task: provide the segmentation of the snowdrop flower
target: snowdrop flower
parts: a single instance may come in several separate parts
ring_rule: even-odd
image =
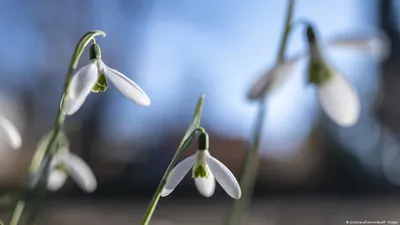
[[[2,116],[0,116],[0,126],[3,130],[6,136],[4,139],[7,143],[9,145],[14,149],[18,149],[21,147],[22,143],[22,139],[20,134],[16,127],[12,124],[9,120]]]
[[[359,97],[357,92],[351,83],[347,81],[343,75],[329,66],[325,61],[321,54],[315,34],[311,26],[307,26],[307,38],[309,43],[310,57],[308,68],[308,83],[316,85],[317,89],[317,94],[320,104],[327,115],[338,124],[345,127],[353,126],[358,120],[361,110]]]
[[[304,55],[299,55],[290,59],[286,60],[282,63],[277,64],[273,66],[270,70],[266,71],[263,75],[258,78],[251,87],[250,91],[248,94],[248,99],[253,100],[260,99],[264,95],[272,92],[283,85],[284,83],[289,77],[294,68],[302,57]]]
[[[97,187],[97,182],[96,178],[94,174],[88,165],[78,156],[74,154],[69,152],[68,149],[60,148],[56,154],[51,161],[49,179],[48,177],[47,189],[51,191],[57,191],[63,186],[69,175],[77,184],[82,190],[89,193],[94,191]]]
[[[210,197],[214,194],[215,188],[215,180],[219,181],[218,182],[228,195],[235,199],[239,199],[241,196],[241,189],[235,177],[227,167],[209,153],[208,136],[206,133],[202,133],[199,137],[199,150],[194,155],[190,156],[179,163],[171,172],[168,177],[165,185],[161,193],[161,198],[169,195],[183,179],[192,167],[192,178],[194,178],[195,184],[200,194],[206,197]]]
[[[308,25],[306,30],[309,48],[306,54],[301,53],[276,65],[264,75],[257,80],[252,86],[248,95],[249,99],[253,100],[257,99],[281,86],[292,73],[299,61],[309,56],[309,60],[307,77],[308,83],[316,86],[317,90],[317,97],[321,106],[325,112],[333,121],[342,126],[346,127],[353,126],[358,120],[360,113],[360,102],[358,94],[353,85],[338,71],[327,64],[321,52],[321,48],[312,27]],[[379,35],[371,36],[346,36],[348,37],[339,36],[332,39],[323,47],[344,48],[342,49],[354,50],[377,58],[381,60],[388,56],[389,49],[389,41],[383,32]]]
[[[98,44],[93,43],[90,48],[90,63],[78,70],[71,80],[69,87],[68,95],[64,96],[66,100],[65,104],[62,108],[62,100],[60,106],[66,115],[73,115],[81,107],[88,95],[92,92],[103,92],[107,90],[108,84],[107,80],[108,78],[124,96],[142,106],[146,106],[150,105],[150,100],[144,91],[135,83],[120,72],[107,66],[101,59],[101,50]]]

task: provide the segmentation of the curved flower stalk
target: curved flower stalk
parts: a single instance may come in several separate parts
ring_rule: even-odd
[[[50,171],[48,180],[47,185],[47,189],[51,191],[56,191],[60,189],[64,184],[69,175],[83,191],[90,193],[96,190],[97,186],[97,181],[95,176],[91,168],[87,165],[85,161],[78,156],[72,153],[66,148],[62,148],[57,151],[59,152],[53,157],[50,167],[49,166]]]
[[[306,33],[309,47],[307,52],[298,54],[277,64],[253,84],[247,97],[252,100],[259,99],[264,95],[280,87],[285,81],[289,77],[293,74],[293,71],[299,61],[309,56],[308,75],[307,79],[309,84],[314,84],[317,88],[317,95],[321,106],[325,112],[333,121],[342,126],[346,127],[353,126],[358,120],[360,113],[360,103],[357,91],[344,75],[327,63],[322,53],[320,44],[311,25],[307,25]],[[386,36],[383,32],[378,35],[372,36],[339,36],[331,39],[321,48],[333,47],[331,48],[354,50],[376,58],[383,61],[388,55],[390,44]]]
[[[225,224],[236,225],[244,224],[249,210],[251,207],[253,192],[258,174],[259,160],[259,149],[260,149],[263,126],[265,122],[267,109],[266,108],[266,101],[268,88],[263,88],[263,85],[270,88],[276,86],[268,84],[271,82],[277,80],[280,76],[279,67],[276,67],[275,70],[278,70],[270,81],[262,82],[263,84],[257,91],[259,92],[259,104],[254,125],[254,128],[252,136],[249,142],[248,150],[244,159],[242,173],[240,180],[240,184],[242,191],[242,196],[240,200],[234,202],[228,216]],[[291,23],[294,10],[295,0],[288,0],[288,1],[284,23],[284,28],[277,56],[276,63],[278,66],[284,60],[285,52],[288,41],[288,39],[292,29]],[[268,73],[265,76],[270,77]],[[281,82],[277,82],[274,84],[278,84]]]
[[[200,194],[206,197],[210,197],[214,194],[215,188],[215,179],[217,181],[229,196],[235,199],[239,199],[241,196],[241,189],[235,177],[227,167],[217,159],[210,155],[208,150],[209,148],[208,133],[201,133],[199,137],[199,146],[198,150],[194,155],[190,156],[179,163],[171,172],[161,193],[161,197],[165,197],[169,195],[183,179],[192,167],[192,178],[194,178],[195,184]]]
[[[14,149],[18,149],[21,147],[22,143],[22,139],[20,134],[16,127],[6,118],[2,116],[0,116],[0,126],[4,131],[6,135],[6,138],[4,138],[8,145],[9,145]]]
[[[206,131],[200,127],[201,115],[203,108],[203,103],[204,95],[201,95],[198,100],[192,121],[189,126],[167,168],[157,188],[142,220],[142,225],[148,225],[150,222],[161,196],[168,196],[188,172],[193,165],[195,165],[195,170],[194,174],[196,185],[199,188],[200,192],[206,195],[212,195],[215,189],[215,180],[210,178],[215,176],[223,188],[227,188],[227,192],[234,197],[240,198],[241,194],[241,189],[230,188],[238,184],[236,180],[226,167],[215,161],[213,157],[210,156],[207,150],[208,148],[208,139],[204,136],[202,137],[204,142],[199,148],[201,153],[196,154],[196,157],[192,156],[186,162],[182,162],[174,168],[180,156],[187,148],[198,132],[206,135]],[[174,169],[173,175],[174,179],[170,178],[171,174]]]
[[[101,51],[100,46],[95,43],[93,43],[90,48],[90,63],[77,71],[73,76],[69,87],[69,91],[65,98],[65,104],[63,110],[66,115],[71,115],[78,111],[87,97],[92,92],[106,92],[108,85],[107,79],[111,81],[122,94],[129,99],[142,106],[150,106],[150,100],[144,91],[134,82],[120,72],[107,66],[101,59]]]
[[[11,216],[9,224],[14,225],[18,224],[23,213],[27,202],[36,206],[31,208],[28,222],[31,224],[36,224],[42,207],[39,203],[44,197],[47,185],[48,173],[53,157],[57,150],[63,133],[63,127],[65,120],[65,114],[63,110],[66,104],[64,96],[69,96],[69,89],[73,73],[75,70],[79,60],[85,48],[89,43],[92,40],[97,36],[101,36],[105,37],[106,35],[102,30],[94,30],[88,32],[79,40],[71,59],[65,81],[64,86],[61,103],[54,122],[54,125],[50,133],[44,138],[42,140],[32,161],[30,169],[30,178],[27,186],[27,190],[31,191],[35,190],[35,195],[31,196],[26,195],[20,196],[20,198],[16,204]]]

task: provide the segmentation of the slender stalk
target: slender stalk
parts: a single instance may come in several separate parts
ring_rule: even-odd
[[[30,225],[34,225],[38,224],[39,215],[41,214],[45,202],[45,198],[47,191],[47,186],[49,174],[50,171],[47,169],[43,171],[42,177],[40,181],[34,190],[30,191],[34,194],[27,200],[30,204],[29,206],[30,210],[27,219],[27,224]],[[53,157],[54,153],[53,155],[50,157]]]
[[[17,225],[20,219],[22,214],[25,207],[25,201],[21,200],[19,201],[18,201],[15,207],[13,215],[10,222],[10,225]]]
[[[63,93],[61,97],[61,107],[59,107],[53,127],[54,131],[51,136],[43,157],[43,160],[41,160],[42,167],[38,167],[38,170],[32,171],[33,175],[38,174],[40,178],[35,182],[30,184],[29,188],[33,189],[39,184],[44,175],[48,169],[50,165],[51,159],[55,152],[58,138],[63,128],[65,120],[65,115],[62,110],[67,100],[63,97],[68,95],[69,88],[68,88],[72,78],[73,72],[76,68],[79,60],[87,44],[96,36],[100,35],[105,37],[105,33],[103,31],[95,30],[87,33],[81,38],[76,47],[70,63],[69,67],[64,84],[64,88]],[[23,212],[23,210],[27,200],[26,197],[18,201],[18,202],[12,214],[10,225],[17,225]],[[46,175],[44,179],[47,180],[47,175]]]
[[[202,128],[196,128],[184,141],[180,146],[183,146],[179,148],[178,148],[173,157],[165,172],[153,197],[147,209],[144,217],[141,224],[144,225],[148,225],[154,213],[156,207],[161,195],[162,190],[164,187],[166,183],[167,179],[173,168],[180,156],[186,149],[198,132],[205,133],[205,130]]]
[[[263,124],[264,124],[266,116],[266,94],[264,94],[260,102],[260,104],[256,118],[253,134],[249,148],[247,152],[246,158],[244,164],[242,176],[240,182],[241,187],[242,191],[242,196],[240,200],[235,201],[228,218],[228,225],[234,225],[243,224],[245,221],[247,216],[247,212],[251,206],[252,197],[255,184],[258,173],[259,163],[259,151],[262,133]],[[291,27],[292,13],[293,15],[294,0],[289,0],[285,22],[285,27],[281,43],[279,50],[277,59],[277,63],[281,63],[284,59],[284,55]]]

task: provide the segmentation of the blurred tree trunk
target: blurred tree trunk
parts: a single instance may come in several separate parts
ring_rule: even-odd
[[[400,106],[398,98],[399,93],[400,77],[398,73],[400,72],[400,52],[399,31],[397,25],[398,18],[394,0],[379,0],[379,16],[381,29],[386,32],[391,42],[391,53],[389,59],[382,64],[381,91],[380,95],[377,100],[377,113],[380,120],[392,129],[400,128]]]

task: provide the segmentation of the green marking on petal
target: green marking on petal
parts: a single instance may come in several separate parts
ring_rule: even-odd
[[[60,163],[53,169],[58,170],[60,170],[66,172],[68,171],[68,168],[66,164],[64,163]]]
[[[92,87],[92,92],[97,93],[98,93],[100,89],[98,84],[95,84],[93,88]]]
[[[92,92],[98,93],[99,92],[105,92],[107,90],[108,84],[107,80],[104,74],[103,73],[98,77],[97,82],[92,89]]]
[[[102,73],[99,77],[97,81],[97,84],[102,87],[107,87],[108,85],[107,80],[104,74]]]
[[[313,57],[312,56],[309,62],[308,73],[308,83],[318,85],[320,85],[324,83],[330,79],[332,75],[327,65],[320,59],[316,59]]]
[[[207,173],[205,169],[202,165],[199,165],[199,167],[198,165],[194,171],[194,175],[193,173],[194,178],[207,178]]]

